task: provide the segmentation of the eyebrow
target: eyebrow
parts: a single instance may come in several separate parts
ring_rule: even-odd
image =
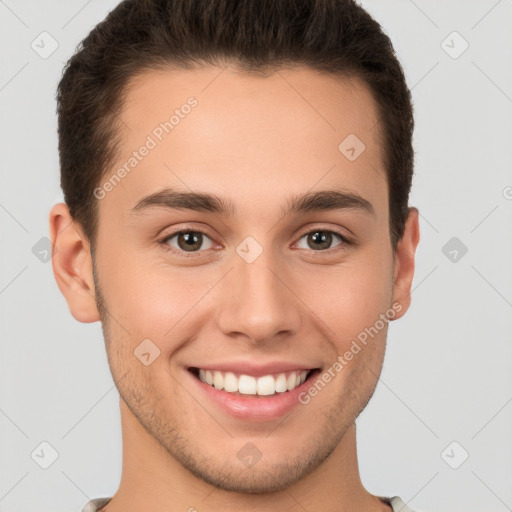
[[[149,195],[138,201],[131,211],[132,214],[137,214],[151,208],[182,209],[209,212],[229,217],[234,217],[236,213],[236,206],[231,200],[227,200],[217,196],[206,193],[188,192],[181,192],[169,189],[165,189]],[[297,214],[309,212],[343,210],[359,210],[375,216],[375,212],[371,203],[356,193],[348,191],[325,190],[316,192],[311,192],[291,197],[280,213],[285,216],[293,213]]]

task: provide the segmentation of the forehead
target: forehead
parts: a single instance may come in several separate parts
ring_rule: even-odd
[[[211,66],[193,70],[171,69],[145,72],[132,79],[126,89],[120,115],[122,120],[118,159],[112,173],[143,146],[151,147],[135,164],[129,174],[115,190],[117,196],[123,192],[132,205],[141,196],[165,187],[172,187],[184,190],[209,191],[223,195],[235,191],[263,200],[279,191],[300,193],[317,188],[344,187],[386,204],[386,192],[382,142],[375,101],[365,83],[356,78],[336,77],[305,68],[283,69],[267,76],[258,76],[229,67],[223,68]]]

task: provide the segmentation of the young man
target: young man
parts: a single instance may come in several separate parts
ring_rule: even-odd
[[[389,321],[400,318],[409,307],[415,252],[419,239],[418,210],[407,205],[413,170],[411,97],[391,43],[378,24],[353,0],[241,0],[125,0],[95,27],[69,62],[58,88],[59,142],[62,186],[66,203],[54,205],[50,215],[50,234],[57,249],[52,260],[55,277],[74,317],[81,322],[101,321],[111,373],[119,391],[123,438],[123,466],[120,487],[112,498],[95,498],[82,510],[115,512],[240,511],[411,511],[401,499],[371,495],[362,485],[358,469],[355,420],[373,395],[382,367]]]

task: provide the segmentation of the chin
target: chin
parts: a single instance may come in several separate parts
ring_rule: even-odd
[[[203,466],[198,472],[189,467],[188,469],[197,477],[215,487],[226,491],[247,494],[263,494],[281,491],[289,487],[302,478],[305,474],[309,472],[306,467],[300,468],[291,468],[287,466],[279,469],[262,467],[244,468],[235,467],[229,468],[209,470]]]

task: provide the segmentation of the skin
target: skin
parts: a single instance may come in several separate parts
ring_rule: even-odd
[[[390,511],[390,506],[368,492],[361,483],[357,460],[355,420],[373,395],[382,368],[388,324],[306,405],[297,406],[288,417],[270,421],[242,421],[219,410],[192,381],[185,367],[240,358],[259,361],[288,360],[326,369],[350,348],[350,343],[394,304],[401,308],[395,320],[408,310],[419,234],[417,209],[411,207],[403,236],[394,252],[390,241],[388,199],[380,131],[374,100],[365,84],[354,78],[333,78],[305,68],[284,69],[262,78],[229,68],[147,71],[131,82],[123,108],[119,158],[107,178],[139,148],[156,126],[193,96],[199,104],[118,184],[99,201],[99,228],[93,267],[89,242],[62,202],[54,206],[50,215],[50,233],[57,250],[52,261],[55,277],[74,317],[81,322],[102,322],[110,368],[119,391],[123,438],[123,472],[119,489],[104,510],[111,512],[150,510],[154,512],[196,511]],[[152,207],[135,214],[130,211],[143,197],[166,188],[214,194],[233,202],[237,213],[232,217],[209,212]],[[371,203],[375,214],[356,208],[283,215],[281,210],[293,194],[340,189],[359,195]],[[207,233],[194,252],[172,253],[164,249],[170,245],[180,252],[178,237],[160,242],[182,228]],[[159,357],[146,367],[132,353],[143,339],[150,339],[161,351]],[[353,132],[367,147],[357,159],[350,162],[337,148]],[[248,264],[235,250],[250,235],[264,250],[256,260]],[[236,454],[249,441],[261,452],[261,460],[247,469]],[[324,247],[311,237],[317,229],[352,237],[351,245],[335,236]]]

